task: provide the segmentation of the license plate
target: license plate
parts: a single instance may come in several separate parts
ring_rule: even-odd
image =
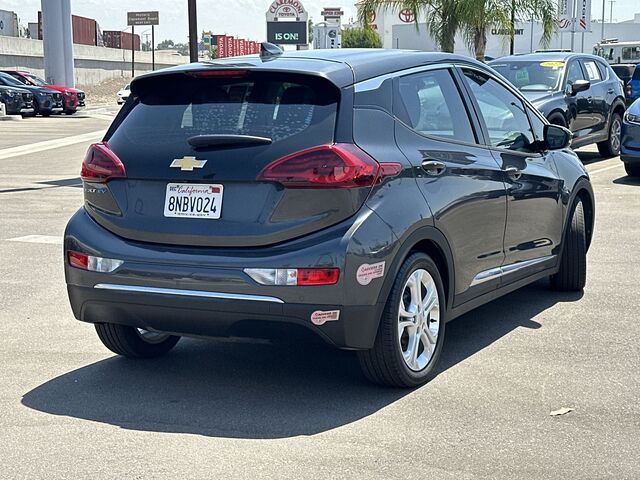
[[[171,217],[213,219],[219,219],[221,215],[221,211],[223,195],[223,185],[217,184],[187,184],[171,183],[167,185],[164,210],[164,217]]]

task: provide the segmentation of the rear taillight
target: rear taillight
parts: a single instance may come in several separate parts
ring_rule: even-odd
[[[631,85],[629,84],[627,84],[625,88],[625,90],[626,96],[630,96],[632,92]]]
[[[99,257],[74,251],[68,251],[67,256],[69,264],[73,267],[84,270],[102,273],[110,273],[114,271],[123,264],[122,260]]]
[[[401,164],[391,163],[380,164],[373,159],[354,144],[334,144],[315,147],[294,153],[279,159],[265,167],[258,177],[259,181],[270,181],[279,183],[289,188],[352,188],[372,186],[383,176],[396,175],[401,171]]]
[[[244,269],[245,273],[258,283],[263,285],[286,286],[302,286],[325,285],[332,285],[338,282],[340,275],[340,269],[332,267],[330,268],[295,268],[291,269],[267,268],[248,268]]]
[[[121,178],[126,177],[125,167],[113,151],[111,151],[106,143],[97,143],[91,145],[83,161],[81,171],[81,179],[85,181],[102,183],[114,178]]]

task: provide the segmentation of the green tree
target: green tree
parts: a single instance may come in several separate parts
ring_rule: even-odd
[[[543,25],[542,45],[548,45],[552,35],[556,16],[557,0],[391,0],[363,0],[359,5],[359,21],[368,28],[371,16],[377,9],[397,11],[408,9],[414,13],[414,21],[417,29],[421,20],[425,22],[427,29],[442,51],[453,52],[455,45],[455,34],[461,33],[467,45],[479,60],[484,59],[486,49],[487,31],[493,27],[507,32],[513,37],[514,26],[511,20],[512,12],[514,17],[541,21]]]
[[[354,27],[345,29],[341,33],[341,46],[344,48],[382,48],[382,42],[379,35],[372,29]]]
[[[168,39],[161,41],[157,46],[157,50],[160,50],[171,49],[175,47],[175,45],[173,41],[169,39]]]

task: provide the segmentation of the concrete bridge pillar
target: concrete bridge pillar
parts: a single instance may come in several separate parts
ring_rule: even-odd
[[[45,78],[49,83],[71,87],[75,87],[72,29],[70,0],[41,0],[43,37]]]

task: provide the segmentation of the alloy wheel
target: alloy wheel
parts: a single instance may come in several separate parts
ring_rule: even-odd
[[[436,283],[430,274],[425,269],[417,269],[409,277],[404,286],[398,312],[398,345],[405,363],[409,369],[416,372],[424,369],[432,359],[437,343],[440,326],[440,301]]]

